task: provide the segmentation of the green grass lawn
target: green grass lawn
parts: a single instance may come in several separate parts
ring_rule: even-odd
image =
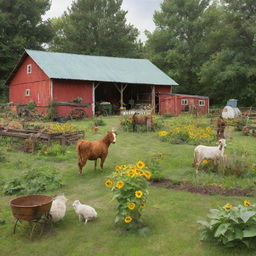
[[[161,142],[155,133],[129,133],[118,129],[117,144],[110,146],[103,173],[100,169],[94,171],[94,161],[88,161],[84,169],[84,175],[80,178],[77,166],[77,158],[74,145],[68,147],[66,155],[58,157],[42,156],[35,154],[26,154],[19,151],[6,151],[6,147],[0,147],[5,153],[7,161],[0,164],[0,176],[2,181],[16,176],[28,169],[40,167],[50,168],[62,173],[65,186],[59,191],[50,191],[43,194],[54,195],[64,192],[68,199],[67,212],[64,220],[56,224],[51,232],[31,241],[27,237],[27,231],[19,228],[14,236],[12,230],[15,221],[10,210],[9,201],[16,197],[0,195],[0,218],[6,221],[6,225],[0,225],[0,255],[12,255],[19,256],[23,255],[50,256],[107,255],[122,256],[164,255],[177,256],[224,256],[256,255],[256,252],[243,249],[229,249],[199,241],[200,230],[196,220],[205,219],[209,209],[221,206],[227,203],[237,204],[246,198],[238,197],[226,197],[218,195],[212,196],[188,193],[154,187],[150,187],[149,201],[144,211],[143,219],[149,228],[149,232],[144,235],[136,233],[122,232],[114,227],[115,208],[116,202],[111,200],[113,195],[104,185],[105,178],[113,172],[115,165],[134,163],[140,160],[148,162],[154,153],[162,153],[166,154],[162,163],[163,174],[167,177],[177,181],[185,180],[200,184],[218,183],[225,186],[250,187],[255,183],[255,179],[247,178],[240,179],[229,177],[221,177],[215,174],[200,173],[197,178],[192,167],[194,145],[174,145]],[[77,199],[94,207],[98,213],[98,219],[85,225],[80,222],[70,204]],[[244,147],[254,158],[256,138],[242,136],[234,131],[233,138],[228,145],[227,152],[231,149]],[[119,128],[119,117],[110,117],[105,119],[107,125],[100,128],[98,134],[87,132],[86,139],[100,139],[106,131],[112,128]],[[72,123],[82,129],[89,124],[85,120]]]

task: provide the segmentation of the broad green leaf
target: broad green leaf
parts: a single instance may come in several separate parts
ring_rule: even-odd
[[[254,211],[248,211],[246,212],[242,212],[240,213],[240,217],[243,221],[245,224],[251,217],[256,215],[256,212]]]
[[[256,237],[256,224],[254,225],[249,227],[245,230],[243,232],[243,237]]]
[[[225,224],[221,224],[217,229],[215,232],[214,237],[218,237],[225,234],[225,233],[230,225],[231,224],[227,223]]]

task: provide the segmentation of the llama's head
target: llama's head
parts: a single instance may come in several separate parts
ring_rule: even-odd
[[[226,140],[225,139],[221,139],[219,140],[220,150],[224,149],[227,145],[226,144]]]
[[[80,204],[80,201],[79,200],[75,200],[72,205],[75,210]]]
[[[62,194],[57,196],[56,195],[55,200],[57,200],[61,201],[65,203],[69,200],[64,196],[66,195]]]

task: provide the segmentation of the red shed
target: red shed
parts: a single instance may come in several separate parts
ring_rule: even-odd
[[[155,111],[158,100],[157,93],[171,93],[172,89],[172,85],[178,84],[149,61],[145,59],[140,59],[94,56],[29,50],[26,49],[20,61],[6,82],[9,87],[9,101],[14,104],[27,104],[32,101],[36,104],[37,110],[45,115],[52,100],[57,104],[56,108],[58,116],[66,116],[75,108],[83,109],[88,117],[94,116],[95,111],[95,104],[98,102],[107,101],[118,109],[124,106],[132,108],[137,104],[150,104]],[[79,99],[80,103],[75,103]]]
[[[159,113],[162,114],[170,114],[177,115],[183,112],[192,112],[190,113],[198,112],[203,114],[207,114],[209,110],[209,98],[205,96],[191,95],[180,94],[166,93],[160,93],[159,96]]]

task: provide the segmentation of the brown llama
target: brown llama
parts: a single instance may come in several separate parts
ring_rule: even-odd
[[[133,117],[132,115],[132,119],[133,133],[136,129],[136,125],[143,125],[147,127],[147,131],[151,131],[153,128],[153,119],[152,115],[138,115],[138,113],[134,113]]]
[[[104,138],[100,140],[91,141],[87,140],[81,140],[77,142],[78,163],[78,164],[80,175],[82,175],[82,170],[88,160],[93,160],[95,161],[95,165],[94,166],[96,170],[97,164],[97,159],[99,158],[101,159],[101,163],[100,165],[103,170],[103,165],[106,158],[108,154],[108,149],[110,145],[111,144],[115,144],[116,140],[116,133],[113,129],[112,131],[108,131]]]

